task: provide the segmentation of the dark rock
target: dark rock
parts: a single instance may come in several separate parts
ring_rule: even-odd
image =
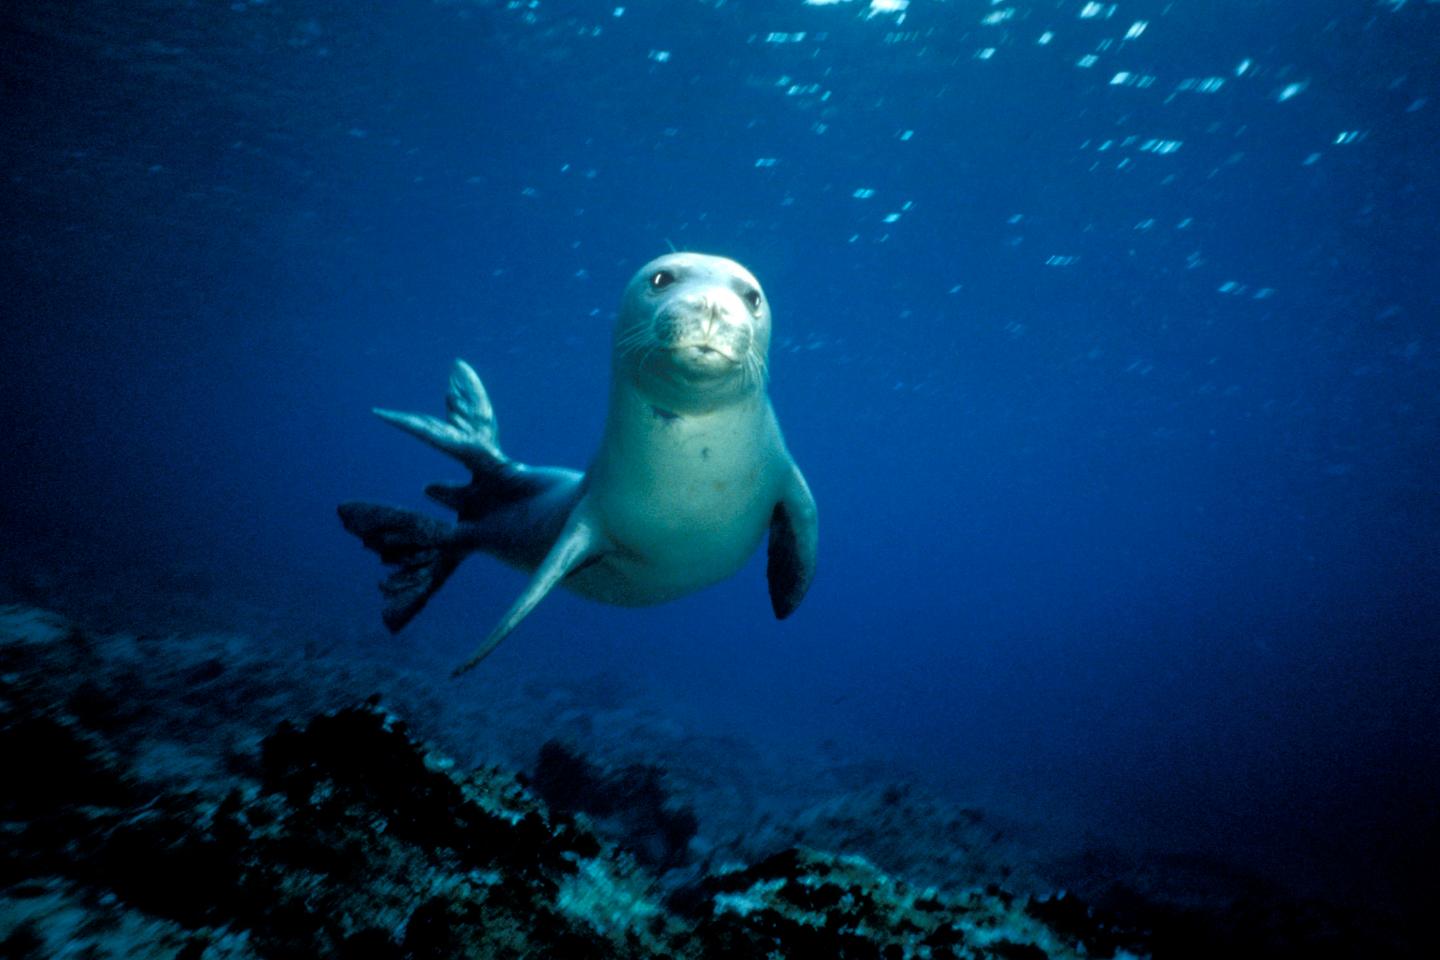
[[[7,711],[0,719],[0,769],[8,786],[0,795],[0,806],[11,819],[44,818],[68,806],[118,806],[130,802],[134,795],[113,758],[104,749],[101,742],[64,714],[19,716]]]
[[[631,765],[618,770],[603,770],[561,742],[551,740],[542,745],[530,786],[553,808],[570,813],[583,812],[597,821],[601,831],[630,851],[641,864],[662,871],[684,865],[689,860],[689,843],[698,834],[699,822],[692,810],[672,802],[663,784],[664,772],[654,765]]]
[[[44,960],[45,956],[44,950],[45,944],[32,921],[21,924],[0,943],[0,957],[4,960]]]

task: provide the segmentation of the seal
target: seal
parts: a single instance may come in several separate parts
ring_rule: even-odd
[[[730,577],[742,567],[768,533],[767,580],[774,615],[783,620],[799,606],[814,576],[818,531],[816,504],[806,482],[787,449],[767,392],[771,309],[759,283],[750,272],[730,259],[681,251],[654,259],[638,271],[624,291],[613,340],[611,385],[604,434],[587,470],[531,466],[509,459],[500,449],[495,415],[481,380],[464,360],[455,361],[443,418],[378,409],[374,413],[458,460],[472,472],[468,485],[430,484],[426,495],[457,514],[452,524],[411,511],[367,502],[345,502],[338,509],[343,525],[394,570],[382,584],[384,623],[396,633],[412,620],[466,556],[481,551],[532,574],[528,586],[468,660],[453,671],[458,676],[482,661],[557,584],[594,601],[637,607],[670,601]]]

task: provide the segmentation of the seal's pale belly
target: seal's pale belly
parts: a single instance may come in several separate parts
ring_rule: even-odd
[[[774,454],[783,444],[767,401],[703,417],[680,417],[653,410],[636,397],[614,410],[602,449],[589,474],[588,495],[617,549],[599,562],[566,578],[566,587],[593,599],[630,606],[662,603],[727,578],[745,564],[766,534],[782,475],[776,466],[785,462]]]

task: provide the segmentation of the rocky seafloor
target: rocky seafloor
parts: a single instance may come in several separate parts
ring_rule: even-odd
[[[989,813],[948,803],[905,781],[860,778],[797,810],[761,795],[739,767],[764,764],[740,743],[697,742],[605,688],[530,691],[531,710],[553,734],[525,764],[459,762],[408,727],[403,711],[445,713],[405,676],[332,661],[300,644],[270,655],[241,635],[87,630],[36,606],[0,606],[0,958],[489,957],[915,957],[1026,960],[1075,957],[1374,956],[1398,954],[1406,944],[1332,906],[1296,901],[1246,879],[1156,880],[1165,867],[1040,863]]]

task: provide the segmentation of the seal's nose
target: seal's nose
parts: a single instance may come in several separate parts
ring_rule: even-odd
[[[743,304],[735,294],[727,290],[707,291],[703,296],[702,312],[705,317],[719,323],[744,314]]]
[[[701,295],[698,312],[699,325],[702,334],[707,338],[713,336],[724,324],[726,312],[725,304],[712,291]]]
[[[746,318],[744,306],[737,296],[727,290],[696,290],[683,298],[683,317],[675,327],[675,334],[680,335],[684,331],[706,344],[731,339],[739,334]]]

